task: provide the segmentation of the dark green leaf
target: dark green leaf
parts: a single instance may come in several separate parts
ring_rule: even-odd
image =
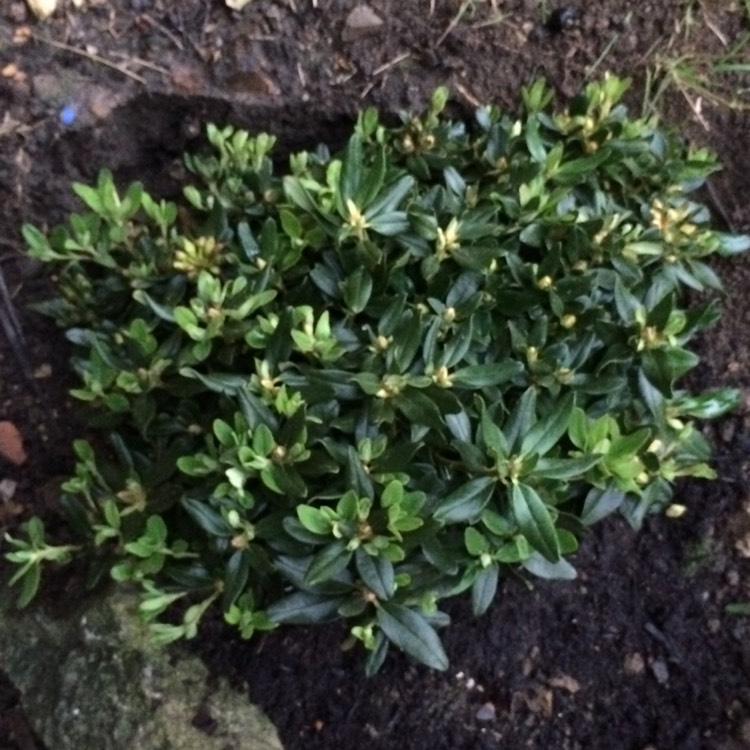
[[[382,666],[386,657],[388,650],[390,641],[385,636],[382,631],[378,631],[375,636],[375,647],[368,655],[365,665],[366,676],[371,677],[375,675]]]
[[[466,483],[446,496],[439,504],[433,515],[436,521],[446,524],[469,522],[475,522],[480,516],[495,491],[496,483],[492,477],[480,477]]]
[[[392,563],[383,557],[373,557],[360,546],[356,551],[355,556],[356,567],[363,582],[376,596],[380,602],[390,599],[393,595],[395,590],[395,576]]]
[[[305,576],[305,581],[310,585],[315,585],[333,578],[348,566],[353,553],[347,549],[347,542],[343,540],[338,540],[328,545],[314,556]]]
[[[249,556],[244,549],[237,549],[232,555],[227,562],[225,570],[223,593],[222,594],[222,608],[226,612],[237,599],[243,591],[246,585],[249,575]]]
[[[336,618],[337,610],[344,598],[340,597],[328,597],[308,592],[300,591],[283,598],[266,608],[265,613],[272,622],[280,624],[299,624],[303,625],[316,624],[330,621]]]
[[[448,660],[438,635],[422,614],[399,604],[387,602],[379,606],[377,612],[377,620],[380,627],[390,641],[411,656],[431,668],[442,671],[446,670],[448,666]]]
[[[408,389],[394,398],[393,402],[397,409],[403,413],[411,423],[426,425],[440,432],[445,426],[442,420],[438,407],[430,397],[421,391],[413,388]]]
[[[532,470],[531,475],[536,478],[564,480],[577,478],[581,479],[586,472],[601,462],[601,456],[595,455],[584,458],[560,459],[543,458],[539,460]]]
[[[674,381],[696,366],[699,361],[698,356],[686,350],[674,347],[669,349],[657,349],[644,351],[642,358],[643,371],[647,378],[665,394],[670,393]]]
[[[577,573],[574,567],[565,559],[560,559],[556,562],[552,562],[542,555],[537,552],[533,552],[531,556],[522,562],[524,568],[533,574],[543,579],[560,580],[573,580],[577,577]]]
[[[455,371],[451,376],[452,382],[458,386],[465,386],[471,388],[481,388],[499,385],[506,382],[524,371],[524,367],[520,362],[512,360],[506,360],[491,364],[469,366]]]
[[[351,311],[355,313],[359,313],[363,311],[367,305],[371,295],[373,286],[372,278],[368,272],[364,267],[360,267],[342,283],[342,291],[345,302]]]
[[[210,506],[204,501],[187,497],[181,499],[181,504],[197,524],[205,531],[212,536],[225,537],[233,536],[235,532],[234,530],[218,511]]]
[[[536,423],[522,440],[520,451],[522,455],[545,455],[560,439],[566,433],[575,403],[574,396],[569,394],[556,404],[551,414]]]
[[[342,204],[346,205],[347,200],[355,200],[361,180],[364,167],[363,162],[362,141],[360,136],[355,133],[349,140],[348,144],[344,152],[341,172],[340,187],[340,193]],[[361,210],[363,206],[357,206]]]
[[[497,591],[499,575],[499,566],[494,563],[486,568],[481,569],[474,581],[471,592],[473,615],[478,616],[484,614],[492,603]]]
[[[551,562],[557,562],[560,558],[559,543],[552,518],[546,505],[533,488],[522,484],[514,484],[511,493],[512,508],[518,524],[522,532],[532,546]]]
[[[605,489],[592,488],[587,495],[585,500],[580,519],[582,523],[588,526],[593,524],[601,520],[613,512],[620,508],[625,498],[625,493],[618,490],[613,487]]]

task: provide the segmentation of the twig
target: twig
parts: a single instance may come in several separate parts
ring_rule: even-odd
[[[184,51],[185,48],[181,41],[167,28],[154,19],[149,15],[144,13],[139,16],[139,19],[144,21],[159,31],[172,41],[180,51]]]
[[[728,47],[728,42],[727,38],[719,28],[715,24],[711,19],[708,14],[705,8],[701,2],[701,9],[703,13],[703,19],[705,24],[714,34],[717,37],[724,47]]]
[[[302,65],[299,61],[297,64],[297,71],[300,82],[303,88],[307,88],[307,82],[306,77]]]
[[[394,58],[388,62],[382,65],[376,69],[372,72],[372,76],[375,77],[380,75],[392,67],[398,64],[411,57],[411,52],[405,52],[398,55]]]
[[[477,108],[482,106],[481,102],[472,94],[460,83],[455,83],[454,85],[457,91],[464,96],[469,103],[473,106]]]
[[[15,313],[10,293],[6,285],[2,267],[0,267],[0,322],[15,357],[25,378],[29,383],[36,394],[39,395],[38,385],[33,377],[33,373],[27,353],[27,348],[20,323]]]
[[[47,45],[75,54],[113,69],[126,76],[140,83],[145,85],[147,82],[145,78],[124,68],[108,59],[96,54],[93,54],[79,48],[47,38],[35,32],[31,32],[32,38]]]
[[[455,28],[461,20],[469,7],[474,0],[464,0],[458,10],[455,16],[451,20],[447,27],[435,43],[435,47],[439,47],[445,39]]]
[[[736,233],[736,229],[732,220],[717,192],[710,178],[705,183],[708,194],[713,206],[717,211],[729,232],[733,234]]]
[[[116,52],[111,53],[117,57],[121,57],[129,62],[147,68],[167,77],[171,77],[172,73],[167,69],[140,58],[128,56],[127,53]]]
[[[699,95],[694,103],[681,86],[677,87],[691,108],[696,118],[706,131],[710,131],[711,130],[710,126],[703,116],[702,113],[702,99]]]

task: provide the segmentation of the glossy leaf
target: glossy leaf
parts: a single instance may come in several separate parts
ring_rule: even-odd
[[[492,603],[497,591],[499,576],[499,568],[497,564],[493,564],[485,568],[481,569],[475,579],[471,589],[472,609],[474,615],[479,616],[485,613]]]
[[[442,671],[446,670],[448,666],[448,659],[437,633],[421,614],[400,604],[390,603],[383,603],[377,609],[377,620],[378,624],[389,640],[405,652],[420,662],[431,668]]]
[[[560,558],[559,543],[552,518],[547,507],[533,488],[522,484],[514,484],[511,491],[511,499],[513,512],[521,530],[531,545],[547,559],[551,562],[557,562]]]
[[[433,515],[437,521],[447,524],[466,522],[471,522],[479,518],[482,512],[489,502],[495,491],[495,480],[490,477],[481,477],[467,482],[446,496],[438,505]]]
[[[355,559],[357,569],[363,582],[377,597],[381,601],[385,601],[391,598],[395,591],[395,578],[393,564],[384,557],[373,557],[360,547],[356,550]]]

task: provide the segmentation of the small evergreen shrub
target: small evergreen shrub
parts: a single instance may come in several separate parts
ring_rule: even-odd
[[[562,115],[549,112],[550,91],[540,82],[523,91],[524,115],[518,120],[493,107],[480,108],[471,126],[442,119],[447,92],[437,90],[426,113],[389,129],[370,108],[361,114],[347,146],[336,156],[323,147],[291,156],[287,173],[275,176],[269,135],[208,126],[213,153],[186,157],[196,181],[185,189],[182,205],[153,199],[136,183],[120,194],[106,171],[95,186],[74,185],[87,210],[47,234],[27,224],[22,230],[32,256],[54,265],[60,295],[42,307],[67,329],[81,386],[72,393],[90,408],[90,423],[108,436],[110,448],[78,440],[76,474],[65,483],[62,504],[79,543],[51,545],[38,518],[27,523],[25,537],[9,538],[23,605],[34,596],[42,563],[88,554],[93,583],[104,574],[142,587],[140,610],[161,643],[195,635],[203,614],[215,603],[244,637],[285,624],[348,619],[351,636],[368,650],[367,671],[378,670],[391,643],[433,668],[446,669],[447,659],[435,629],[449,621],[437,606],[444,599],[468,591],[477,615],[487,610],[505,573],[570,580],[576,573],[569,559],[588,526],[619,510],[636,529],[651,511],[681,512],[671,501],[673,481],[682,476],[711,478],[708,446],[692,419],[717,417],[737,403],[734,390],[690,394],[675,385],[699,360],[686,346],[694,335],[716,321],[719,279],[703,259],[745,251],[749,241],[709,229],[707,208],[688,197],[718,165],[707,151],[689,149],[648,120],[630,119],[619,102],[627,83],[611,76],[591,86]],[[702,293],[702,302],[686,309],[679,302],[683,287]]]

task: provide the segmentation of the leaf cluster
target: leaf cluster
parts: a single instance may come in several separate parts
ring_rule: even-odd
[[[373,109],[363,111],[344,150],[332,154],[324,147],[292,156],[282,176],[274,170],[272,136],[208,126],[212,153],[186,157],[195,178],[181,206],[153,198],[137,183],[121,194],[106,171],[95,186],[74,185],[87,210],[47,234],[29,225],[22,230],[32,256],[57,265],[60,295],[43,306],[69,332],[81,385],[72,392],[89,408],[91,424],[110,435],[111,451],[76,442],[77,470],[65,485],[64,510],[91,556],[92,581],[106,574],[143,586],[141,610],[161,642],[195,635],[200,619],[214,602],[245,637],[284,624],[348,619],[352,637],[368,650],[367,671],[377,671],[391,643],[431,667],[445,669],[448,661],[436,631],[449,620],[437,607],[444,598],[468,591],[477,615],[489,608],[504,575],[568,579],[576,575],[570,560],[586,527],[618,510],[637,528],[647,513],[666,507],[678,476],[712,477],[708,446],[692,419],[717,417],[736,404],[735,391],[688,394],[676,382],[699,362],[687,344],[716,319],[719,281],[705,258],[745,251],[749,241],[710,229],[708,211],[690,195],[717,166],[710,153],[687,148],[651,120],[632,120],[619,102],[627,82],[609,77],[590,85],[563,114],[549,111],[550,91],[540,82],[524,91],[521,117],[483,106],[470,125],[442,118],[447,91],[437,90],[426,113],[387,128]],[[685,286],[701,295],[689,310],[680,301]],[[176,605],[182,619],[156,622]]]

